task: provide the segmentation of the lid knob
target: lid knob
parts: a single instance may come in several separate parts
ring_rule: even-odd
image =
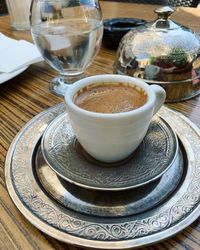
[[[165,19],[167,20],[175,10],[172,8],[168,6],[163,7],[158,8],[154,11],[158,16],[158,18]]]

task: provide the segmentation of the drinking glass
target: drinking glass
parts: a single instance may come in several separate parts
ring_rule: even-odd
[[[76,81],[84,77],[85,72],[87,68],[93,61],[100,47],[103,33],[103,24],[101,8],[97,0],[33,0],[31,6],[31,14],[30,19],[32,36],[34,41],[46,62],[52,67],[59,72],[59,76],[54,79],[50,84],[50,91],[55,94],[63,97],[67,88]]]
[[[6,0],[6,2],[11,20],[11,26],[16,30],[26,30],[30,29],[29,14],[30,7],[31,3],[31,0]]]

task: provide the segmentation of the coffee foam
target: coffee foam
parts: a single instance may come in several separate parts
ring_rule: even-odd
[[[127,83],[118,83],[106,82],[107,83],[100,82],[102,83],[97,83],[89,85],[83,88],[77,92],[73,99],[75,104],[81,108],[86,110],[95,112],[100,113],[116,113],[127,112],[138,108],[142,106],[146,103],[147,99],[147,93],[143,89],[136,85],[131,85]]]

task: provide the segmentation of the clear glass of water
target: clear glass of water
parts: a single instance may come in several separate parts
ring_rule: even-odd
[[[59,76],[54,79],[50,84],[50,91],[55,94],[60,96],[64,96],[66,89],[74,82],[84,77],[86,69],[93,61],[99,50],[101,43],[103,31],[103,24],[101,8],[97,0],[33,0],[31,6],[31,14],[30,19],[32,36],[34,41],[46,62],[52,67],[59,72]]]

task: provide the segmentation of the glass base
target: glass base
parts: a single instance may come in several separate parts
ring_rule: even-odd
[[[68,88],[75,82],[85,77],[85,74],[83,73],[75,76],[59,76],[55,78],[51,81],[50,86],[49,88],[51,93],[53,93],[53,94],[61,97],[65,96],[65,93]]]
[[[12,29],[18,31],[26,31],[30,30],[30,24],[28,23],[23,23],[21,24],[16,23],[12,24]]]

